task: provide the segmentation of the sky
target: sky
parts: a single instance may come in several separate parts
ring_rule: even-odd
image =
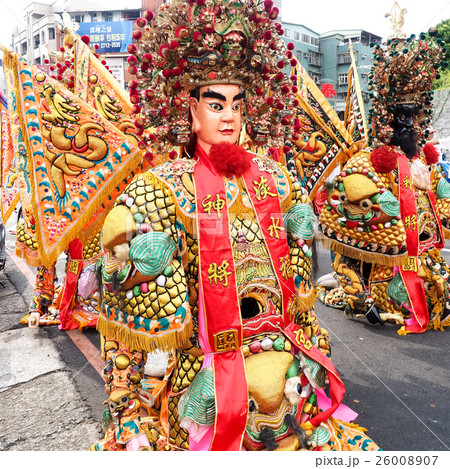
[[[317,0],[282,0],[283,10],[283,20],[304,25],[320,34],[335,29],[362,29],[385,38],[392,33],[385,16],[392,8],[395,0]],[[450,0],[398,0],[400,7],[407,10],[403,31],[407,34],[423,32],[442,21],[450,18]],[[0,43],[9,47],[12,28],[23,23],[23,10],[32,0],[0,0]],[[114,0],[94,0],[96,4],[101,3],[110,5],[115,4]],[[55,0],[40,0],[40,3],[52,4]]]

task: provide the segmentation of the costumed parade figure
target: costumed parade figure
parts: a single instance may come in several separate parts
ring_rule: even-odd
[[[429,37],[422,33],[417,39],[414,35],[408,38],[396,27],[386,46],[374,45],[374,62],[369,85],[374,97],[369,119],[369,147],[352,156],[335,179],[327,187],[327,198],[319,219],[325,245],[333,251],[333,266],[340,283],[340,288],[319,292],[319,298],[327,305],[343,308],[350,314],[365,314],[370,323],[381,323],[386,319],[402,326],[398,333],[423,332],[429,328],[442,329],[450,324],[449,294],[448,283],[450,268],[440,254],[447,231],[450,190],[449,184],[436,167],[437,154],[432,144],[425,145],[426,129],[431,123],[433,94],[432,83],[445,57],[444,45],[439,39],[435,40],[436,30],[429,30]],[[403,13],[396,3],[391,16],[394,27],[403,24]]]
[[[143,130],[152,125],[154,134],[148,138],[164,152],[181,145],[185,148],[179,158],[137,176],[118,199],[115,208],[107,215],[101,235],[105,252],[99,271],[103,285],[103,303],[97,326],[102,338],[105,387],[109,396],[108,409],[104,416],[105,438],[92,446],[92,450],[223,450],[378,449],[361,428],[350,422],[352,411],[341,404],[345,389],[331,361],[327,332],[319,326],[313,310],[315,295],[310,281],[311,267],[309,247],[313,240],[315,219],[307,194],[285,168],[266,156],[256,155],[237,145],[245,111],[252,143],[280,147],[292,134],[294,94],[282,71],[289,62],[283,42],[281,25],[274,22],[278,13],[271,0],[237,2],[224,0],[174,1],[159,8],[154,19],[150,11],[137,21],[136,41],[130,62],[137,79],[130,83],[131,95],[142,106],[141,119],[135,124]],[[323,391],[328,383],[331,400]]]

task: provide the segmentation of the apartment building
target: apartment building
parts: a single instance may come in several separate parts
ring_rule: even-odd
[[[24,57],[30,62],[38,65],[43,64],[49,57],[49,50],[56,51],[62,46],[63,36],[59,30],[62,23],[62,15],[65,11],[70,15],[75,29],[79,35],[88,35],[91,40],[91,45],[98,44],[98,52],[107,63],[117,80],[125,87],[131,78],[128,73],[126,60],[128,55],[126,51],[127,45],[132,42],[132,34],[135,20],[141,16],[141,12],[145,10],[155,10],[164,0],[108,0],[107,2],[99,0],[59,0],[49,5],[38,2],[32,2],[25,8],[23,24],[17,27],[12,39],[13,50]]]
[[[326,97],[335,110],[339,113],[344,111],[348,85],[348,73],[351,62],[349,44],[352,44],[366,112],[370,109],[370,100],[367,87],[372,55],[370,43],[381,43],[381,37],[361,29],[343,30],[335,30],[320,34],[303,25],[283,22],[284,35],[283,40],[287,43],[292,42],[294,46],[293,54],[320,88],[325,91]]]

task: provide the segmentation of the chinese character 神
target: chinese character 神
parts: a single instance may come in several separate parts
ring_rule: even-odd
[[[202,205],[205,211],[208,215],[211,215],[211,211],[212,209],[216,211],[220,220],[221,216],[221,211],[225,206],[225,200],[223,200],[217,193],[216,198],[216,200],[212,202],[212,201],[208,200],[211,199],[211,195],[207,195],[203,201],[202,200]]]
[[[403,271],[411,271],[418,272],[418,269],[417,258],[413,257],[408,257],[408,259],[406,263],[405,263],[403,267]]]
[[[228,276],[233,273],[227,271],[229,265],[228,261],[224,260],[220,266],[215,263],[210,264],[208,271],[208,279],[211,285],[213,282],[218,286],[218,282],[222,284],[223,288],[228,286]]]

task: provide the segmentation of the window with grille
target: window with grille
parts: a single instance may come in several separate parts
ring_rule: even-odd
[[[348,83],[348,74],[339,74],[338,77],[338,84],[341,85],[347,85]]]
[[[339,54],[338,57],[338,64],[350,64],[351,62],[351,58],[350,53],[346,53],[342,54]]]
[[[321,64],[321,58],[319,53],[313,51],[309,51],[309,64],[311,65],[320,66]]]
[[[308,44],[311,42],[311,39],[309,35],[303,34],[301,36],[301,41]]]

